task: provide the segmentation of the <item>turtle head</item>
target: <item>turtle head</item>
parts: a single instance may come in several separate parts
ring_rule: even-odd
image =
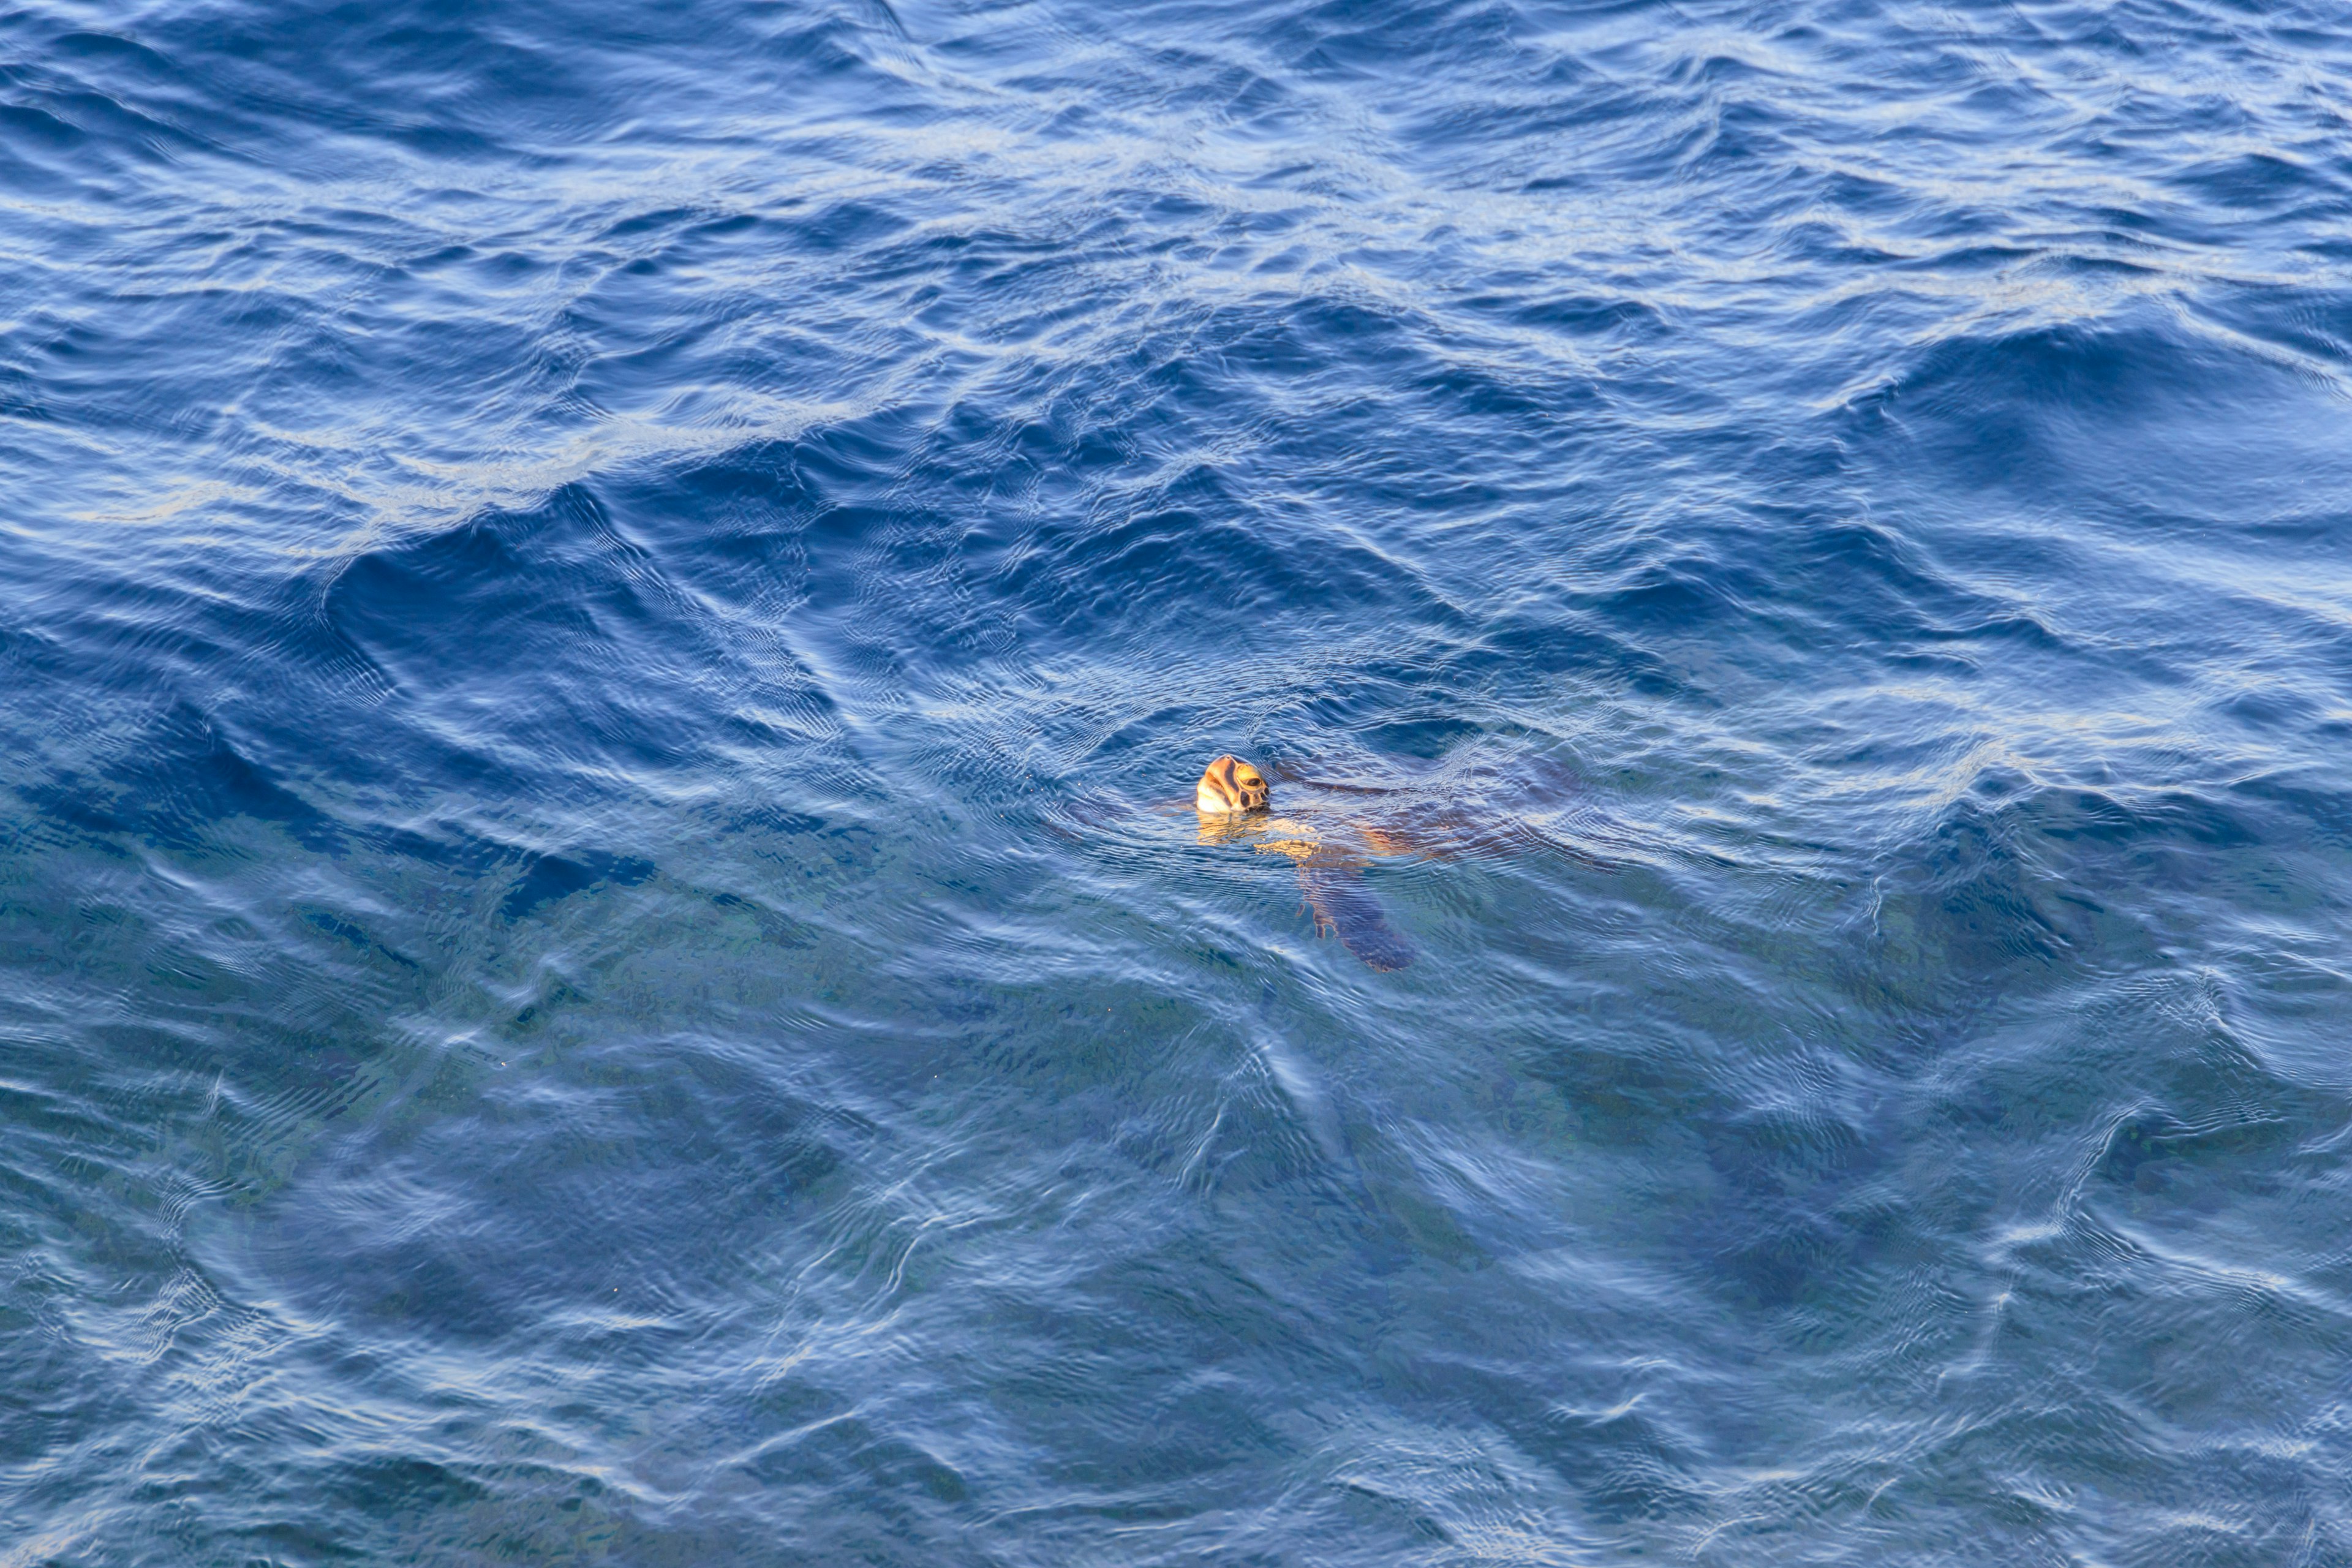
[[[1209,763],[1196,789],[1196,806],[1202,814],[1225,815],[1266,808],[1269,798],[1269,784],[1264,774],[1251,764],[1227,753]]]

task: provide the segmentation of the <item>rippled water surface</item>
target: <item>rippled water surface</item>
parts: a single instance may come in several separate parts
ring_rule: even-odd
[[[0,1568],[147,1564],[2323,1564],[2352,1563],[2352,27],[2320,1],[982,4],[715,0],[28,0],[0,23]],[[1189,791],[1220,752],[1261,763],[1323,849],[1201,829]]]

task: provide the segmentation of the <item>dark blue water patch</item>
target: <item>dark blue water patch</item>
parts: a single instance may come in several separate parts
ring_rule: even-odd
[[[2236,1163],[2235,1155],[2268,1155],[2293,1140],[2293,1130],[2283,1121],[2262,1120],[2191,1128],[2161,1112],[2151,1112],[2117,1126],[2098,1167],[2100,1175],[2142,1194],[2158,1194],[2207,1163]]]
[[[184,703],[144,728],[126,754],[101,780],[69,773],[51,783],[17,784],[18,794],[42,814],[100,839],[122,837],[171,849],[188,850],[208,842],[214,826],[228,817],[244,817],[275,826],[306,849],[331,852],[341,847],[345,836],[332,818],[257,765],[215,725]]]
[[[520,920],[543,905],[605,883],[625,888],[642,884],[656,873],[652,861],[630,857],[618,857],[601,851],[583,851],[574,858],[544,853],[530,858],[520,879],[501,901],[499,912],[508,920]]]
[[[413,671],[436,669],[457,661],[452,629],[459,626],[501,633],[489,644],[522,662],[576,644],[614,640],[622,626],[648,618],[648,607],[629,575],[639,555],[613,534],[594,500],[576,486],[557,493],[544,510],[520,516],[494,515],[388,550],[371,551],[341,566],[325,594],[326,616],[338,633],[362,646],[373,644]],[[593,584],[593,596],[583,605],[577,591]]]
[[[1247,636],[1261,638],[1313,599],[1301,592],[1309,583],[1339,603],[1394,601],[1411,594],[1391,568],[1367,552],[1290,539],[1280,520],[1234,516],[1236,496],[1212,472],[1194,468],[1116,517],[1093,521],[1064,539],[1050,531],[1024,542],[1031,563],[1008,574],[1000,592],[1028,608],[1052,636],[1080,638],[1116,630],[1132,637],[1158,628],[1177,605],[1205,603]],[[1139,580],[1182,585],[1173,598],[1136,598],[1124,585]],[[1041,580],[1049,562],[1055,579]]]
[[[2297,161],[2260,153],[2242,154],[2189,171],[2180,177],[2180,184],[2205,204],[2237,209],[2274,209],[2293,201],[2310,201],[2315,196],[2340,201],[2347,192],[2343,181]]]
[[[2062,329],[1991,341],[1955,342],[1931,352],[1892,397],[1927,401],[1931,407],[1968,401],[2012,413],[2018,436],[2010,437],[2002,428],[1978,431],[1989,450],[1999,454],[2021,445],[2031,421],[2064,427],[2085,422],[2109,427],[2194,400],[2224,398],[2221,389],[2212,384],[2215,374],[2243,375],[2247,370],[2173,336],[2151,331],[2092,333],[2079,329]]]
[[[576,489],[559,492],[542,510],[487,516],[451,531],[364,553],[337,567],[323,592],[323,622],[335,637],[386,674],[389,715],[482,712],[481,695],[500,692],[488,723],[440,724],[426,743],[447,757],[443,765],[481,776],[580,763],[592,756],[628,769],[671,767],[706,743],[728,708],[712,685],[736,673],[736,661],[714,646],[697,651],[707,620],[674,590],[645,551],[615,531],[595,499]],[[592,698],[604,671],[633,670],[627,689]],[[805,680],[785,672],[796,703],[811,700]]]

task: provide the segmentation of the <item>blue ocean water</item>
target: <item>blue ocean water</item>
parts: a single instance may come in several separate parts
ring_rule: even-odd
[[[2206,0],[803,4],[796,0],[26,0],[0,22],[0,1568],[152,1564],[2331,1564],[2352,1560],[2352,34],[2338,5]],[[1234,751],[1339,817],[1448,816],[1454,837],[1303,876],[1184,808],[1202,763]],[[1374,968],[1300,906],[1324,874],[1345,921],[1379,921],[1402,967]]]

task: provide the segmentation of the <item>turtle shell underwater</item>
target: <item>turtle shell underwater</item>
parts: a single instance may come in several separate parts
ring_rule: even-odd
[[[1203,843],[1245,845],[1255,851],[1291,858],[1319,936],[1336,934],[1349,952],[1376,971],[1395,971],[1408,966],[1415,956],[1411,942],[1390,922],[1381,902],[1363,880],[1363,868],[1375,858],[1400,857],[1439,858],[1532,848],[1567,849],[1538,832],[1519,813],[1472,812],[1458,798],[1434,803],[1397,791],[1309,783],[1308,794],[1346,796],[1348,806],[1337,808],[1318,803],[1294,814],[1274,815],[1272,779],[1253,764],[1227,753],[1210,763],[1197,784],[1194,803]]]
[[[1391,920],[1362,874],[1375,862],[1402,858],[1423,861],[1515,858],[1529,853],[1572,859],[1602,870],[1620,869],[1636,840],[1591,797],[1570,763],[1512,748],[1505,755],[1454,755],[1437,769],[1402,773],[1379,759],[1360,757],[1337,765],[1352,782],[1313,776],[1294,765],[1260,768],[1233,754],[1219,755],[1198,777],[1192,798],[1144,804],[1115,794],[1080,793],[1048,809],[1048,831],[1075,843],[1131,842],[1139,816],[1195,817],[1200,846],[1282,856],[1291,861],[1308,912],[1320,936],[1337,935],[1347,951],[1376,971],[1400,971],[1415,962],[1412,942]]]
[[[1267,816],[1272,783],[1253,765],[1227,753],[1210,763],[1196,788],[1195,806],[1202,817],[1202,842],[1248,842],[1256,852],[1283,854],[1294,860],[1307,905],[1313,911],[1318,935],[1337,933],[1349,951],[1376,971],[1395,971],[1408,966],[1415,956],[1409,942],[1388,923],[1383,909],[1361,880],[1364,855],[1317,824]],[[1406,847],[1375,827],[1357,826],[1371,851],[1394,853]]]

